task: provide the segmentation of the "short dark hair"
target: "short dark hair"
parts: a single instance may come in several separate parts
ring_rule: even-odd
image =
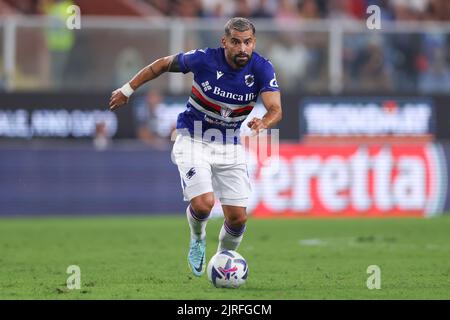
[[[228,21],[225,25],[225,34],[228,36],[232,35],[231,34],[231,30],[234,29],[238,31],[243,32],[248,30],[252,30],[253,35],[254,35],[256,31],[254,26],[252,22],[249,20],[245,18],[239,17],[235,17],[228,20]]]

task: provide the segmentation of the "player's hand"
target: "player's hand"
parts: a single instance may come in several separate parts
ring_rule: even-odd
[[[128,102],[129,98],[124,95],[120,90],[121,89],[116,89],[118,90],[113,91],[110,99],[109,106],[111,111],[113,111],[117,109]]]
[[[254,117],[251,121],[248,122],[247,126],[253,131],[257,134],[262,130],[267,129],[268,127],[264,121],[258,118]]]

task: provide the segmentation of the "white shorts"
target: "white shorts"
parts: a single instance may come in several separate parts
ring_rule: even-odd
[[[190,136],[178,135],[173,146],[172,153],[172,160],[178,167],[185,201],[189,201],[195,197],[205,193],[212,192],[218,197],[222,205],[226,205],[246,207],[251,190],[245,156],[245,152],[242,145],[224,144],[209,142],[209,143],[194,139]]]

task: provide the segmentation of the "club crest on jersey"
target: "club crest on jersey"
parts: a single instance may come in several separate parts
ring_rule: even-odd
[[[225,107],[222,107],[220,111],[220,112],[222,116],[222,117],[226,118],[227,117],[231,114],[233,110],[229,108]]]
[[[252,74],[247,74],[249,75],[245,75],[245,83],[248,87],[252,87],[254,84],[254,75]]]

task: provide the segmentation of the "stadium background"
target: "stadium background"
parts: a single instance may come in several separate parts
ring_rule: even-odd
[[[139,89],[127,106],[113,113],[107,109],[111,91],[122,85],[142,67],[160,57],[197,48],[218,46],[225,21],[232,16],[250,17],[257,28],[257,51],[272,60],[282,92],[283,119],[280,125],[280,157],[277,171],[270,171],[271,163],[264,165],[253,156],[250,166],[253,191],[249,212],[254,218],[301,217],[414,217],[446,215],[450,208],[449,174],[450,170],[450,1],[444,0],[259,0],[218,1],[214,0],[161,1],[157,0],[80,0],[76,1],[0,0],[0,217],[55,217],[113,215],[131,217],[135,215],[152,216],[160,216],[181,217],[185,209],[177,169],[170,160],[171,134],[176,116],[184,107],[192,80],[191,75],[166,74]],[[28,239],[16,220],[2,219],[5,250],[10,250],[8,234],[19,243]],[[373,236],[370,226],[351,222],[348,230],[366,230],[370,236],[355,239],[364,244],[395,242],[394,238]],[[374,4],[381,8],[381,30],[371,30],[366,26],[367,7]],[[73,4],[81,7],[81,29],[66,29],[67,7]],[[40,221],[29,226],[65,237],[56,231],[61,225]],[[405,230],[397,220],[378,222],[395,234]],[[440,234],[448,244],[448,237],[423,223],[412,222],[418,230],[428,230],[430,236]],[[294,231],[294,224],[285,223],[280,229]],[[263,107],[259,105],[250,116],[263,114]],[[172,297],[162,291],[153,297]],[[217,205],[213,215],[222,215]],[[250,249],[245,247],[243,252],[251,257]],[[449,297],[445,290],[438,297]]]
[[[191,76],[165,75],[140,89],[131,101],[131,106],[111,114],[107,109],[109,93],[131,78],[140,68],[161,56],[197,48],[218,46],[225,19],[233,14],[255,19],[258,39],[257,50],[273,61],[282,91],[284,118],[279,127],[282,144],[281,171],[262,175],[260,165],[254,163],[252,171],[255,190],[251,209],[257,214],[309,216],[324,214],[332,216],[358,215],[436,214],[449,209],[447,186],[447,161],[450,151],[446,142],[450,137],[450,113],[448,108],[450,89],[449,7],[447,1],[249,1],[140,1],[3,1],[0,28],[0,129],[1,145],[0,215],[28,214],[169,213],[184,212],[176,167],[169,161],[170,135],[177,114],[182,109],[190,88]],[[381,7],[381,30],[368,30],[366,7],[372,3]],[[65,23],[69,15],[65,10],[72,3],[81,7],[81,29],[68,30]],[[308,171],[294,163],[304,157],[317,160]]]

